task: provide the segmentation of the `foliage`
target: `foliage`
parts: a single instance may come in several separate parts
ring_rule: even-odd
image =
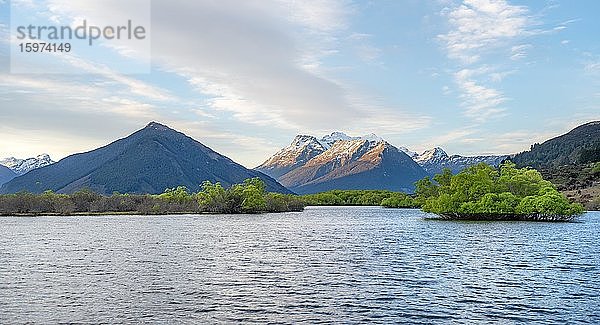
[[[541,144],[536,144],[532,146],[530,151],[522,152],[511,159],[520,167],[546,168],[581,163],[595,162],[600,161],[600,123],[596,122],[592,122],[579,126],[568,133],[549,140]]]
[[[434,177],[435,185],[428,179],[417,182],[416,193],[416,202],[422,202],[423,211],[456,218],[478,217],[521,218],[526,216],[551,217],[563,216],[567,219],[584,211],[580,204],[572,204],[548,181],[543,179],[541,174],[535,170],[527,168],[517,169],[513,163],[506,162],[496,169],[484,163],[472,166],[453,176],[447,171]]]
[[[408,195],[404,193],[393,193],[390,197],[386,198],[381,201],[381,206],[389,208],[411,208],[416,207],[416,203],[414,199]]]
[[[334,190],[315,194],[303,195],[302,198],[306,203],[307,205],[346,206],[377,206],[382,205],[388,207],[413,207],[416,205],[409,196],[403,193],[389,191],[387,190]]]
[[[71,194],[57,194],[51,191],[47,191],[39,195],[23,192],[15,194],[0,195],[0,214],[4,215],[21,214],[31,215],[48,214],[67,215],[75,213],[125,213],[148,214],[193,213],[251,213],[301,211],[306,204],[296,196],[273,193],[267,193],[265,183],[259,178],[246,179],[242,184],[234,185],[228,189],[223,188],[219,183],[204,182],[200,193],[192,193],[184,186],[166,189],[164,193],[157,195],[134,195],[114,193],[110,196],[101,195],[87,189]]]
[[[302,211],[306,204],[304,200],[298,196],[290,194],[272,193],[268,193],[265,197],[265,201],[269,212],[277,212],[298,211]]]
[[[582,149],[580,155],[579,159],[579,163],[585,164],[587,163],[596,162],[600,162],[600,144],[596,144],[596,146],[591,148]]]
[[[592,167],[591,172],[591,173],[595,175],[600,174],[600,162],[595,163]]]

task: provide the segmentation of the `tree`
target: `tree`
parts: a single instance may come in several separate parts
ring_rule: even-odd
[[[248,183],[247,185],[246,182],[242,192],[243,201],[242,204],[242,212],[247,213],[255,213],[264,212],[266,209],[266,201],[264,195],[264,188],[257,187],[256,185]]]
[[[518,169],[515,165],[509,162],[505,162],[497,169],[485,164],[480,164],[472,166],[453,176],[445,172],[433,178],[439,184],[434,184],[427,178],[417,182],[417,198],[421,203],[424,211],[452,217],[526,218],[530,217],[558,220],[567,220],[571,217],[583,212],[582,205],[572,204],[548,181],[544,180],[538,171],[527,168]]]

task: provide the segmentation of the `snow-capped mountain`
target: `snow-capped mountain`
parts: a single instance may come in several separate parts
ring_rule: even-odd
[[[352,137],[342,132],[334,132],[330,134],[324,136],[319,140],[328,150],[336,142],[340,140],[342,141],[363,140],[373,142],[377,142],[384,141],[382,138],[372,133],[367,135],[356,137]]]
[[[314,137],[308,136],[297,136],[291,145],[281,150],[256,169],[278,179],[281,183],[297,193],[312,193],[334,189],[387,189],[399,191],[412,191],[414,187],[413,183],[426,175],[425,171],[405,153],[374,134],[361,137],[352,137],[340,132],[335,132],[318,140]],[[301,139],[306,141],[297,141]]]
[[[457,173],[470,166],[483,162],[493,166],[497,166],[509,156],[471,156],[471,157],[456,155],[449,156],[442,148],[437,147],[432,149],[427,150],[421,154],[414,156],[413,159],[431,175],[434,175],[441,172],[445,168],[449,168],[453,173]]]
[[[258,167],[256,169],[272,177],[277,178],[285,174],[293,169],[303,165],[313,158],[330,149],[336,142],[341,141],[343,142],[364,140],[368,142],[377,142],[384,141],[383,139],[374,134],[371,134],[360,137],[353,137],[341,132],[334,132],[319,139],[310,135],[297,135],[289,146],[282,149]]]
[[[442,163],[448,160],[449,156],[443,149],[439,147],[435,147],[435,148],[424,151],[422,154],[414,156],[413,157],[414,160],[421,165],[429,163],[429,164]]]
[[[397,148],[402,151],[408,155],[409,157],[413,158],[413,159],[419,155],[417,152],[412,151],[407,148],[403,146],[401,146]]]
[[[20,159],[13,157],[11,157],[0,160],[0,164],[9,168],[13,171],[18,175],[22,175],[27,173],[32,170],[44,167],[55,163],[48,154],[42,154],[35,157],[24,159]]]
[[[313,136],[307,135],[297,135],[290,145],[282,149],[258,167],[256,169],[272,177],[277,178],[283,175],[291,170],[304,164],[313,158],[326,151],[331,146],[324,140],[320,141]]]

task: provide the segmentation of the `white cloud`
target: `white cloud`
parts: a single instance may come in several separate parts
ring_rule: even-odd
[[[530,29],[533,24],[526,7],[511,5],[506,0],[464,0],[461,4],[452,8],[446,7],[442,14],[447,17],[450,29],[447,33],[437,37],[442,42],[449,58],[458,62],[459,69],[454,74],[455,81],[460,91],[459,97],[466,116],[480,122],[484,122],[490,118],[504,116],[506,109],[502,106],[507,100],[505,94],[496,87],[492,87],[490,83],[498,83],[511,74],[516,73],[517,69],[503,70],[489,63],[482,63],[486,57],[502,55],[509,52],[508,57],[514,61],[526,58],[528,50],[533,47],[529,44],[517,44],[522,38],[535,34]]]
[[[600,75],[600,59],[594,59],[596,60],[587,61],[584,66],[584,70],[587,74],[594,75]]]
[[[529,44],[523,44],[521,45],[512,46],[511,49],[511,57],[510,55],[511,60],[519,60],[525,58],[527,55],[527,51],[531,49],[533,45]]]
[[[189,87],[198,92],[183,99],[152,82],[132,76],[124,76],[115,71],[71,57],[65,63],[92,74],[73,81],[61,77],[43,78],[35,85],[31,79],[21,79],[21,88],[42,94],[47,84],[53,90],[47,105],[76,113],[111,114],[135,123],[152,118],[192,132],[200,124],[182,123],[187,120],[200,123],[207,133],[219,134],[219,127],[230,127],[222,134],[237,133],[241,138],[249,130],[268,129],[275,133],[309,132],[333,128],[350,130],[359,129],[371,132],[379,127],[390,132],[405,132],[427,126],[430,120],[427,116],[409,114],[399,107],[392,107],[371,98],[370,94],[358,95],[348,81],[334,79],[322,62],[338,50],[340,39],[346,39],[350,19],[356,10],[350,1],[340,0],[309,1],[255,0],[244,1],[224,0],[220,1],[154,0],[152,4],[152,57],[154,68],[179,80],[187,80]],[[122,6],[121,2],[116,0],[94,4],[64,0],[47,0],[53,19],[68,22],[84,15],[91,15],[96,25],[107,25],[124,17],[136,21],[136,11],[116,12],[113,5]],[[365,46],[357,48],[364,61],[376,61],[381,51],[357,34],[351,39]],[[120,44],[119,53],[126,56],[138,55],[144,59],[146,54],[132,44]],[[178,119],[164,112],[171,112],[184,103],[188,108],[187,114]],[[32,96],[27,102],[38,100],[37,105],[44,105],[42,96]],[[225,148],[232,148],[232,141],[218,143]],[[207,120],[213,121],[214,125],[201,124]],[[12,86],[12,92],[18,91],[17,86]],[[221,119],[222,114],[232,119]]]
[[[516,37],[525,36],[530,23],[527,15],[528,11],[525,7],[509,5],[505,0],[465,0],[461,5],[451,10],[447,15],[451,30],[446,34],[438,36],[445,44],[449,57],[460,60],[465,63],[473,63],[479,61],[482,55],[505,45]]]

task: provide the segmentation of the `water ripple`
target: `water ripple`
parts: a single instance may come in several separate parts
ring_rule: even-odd
[[[304,213],[222,216],[177,216],[140,217],[132,216],[26,218],[0,218],[0,324],[42,323],[243,323],[322,324],[339,323],[484,324],[493,323],[562,324],[600,324],[600,213],[587,213],[580,222],[561,224],[522,222],[453,222],[424,219],[420,211],[373,208],[308,208]]]

